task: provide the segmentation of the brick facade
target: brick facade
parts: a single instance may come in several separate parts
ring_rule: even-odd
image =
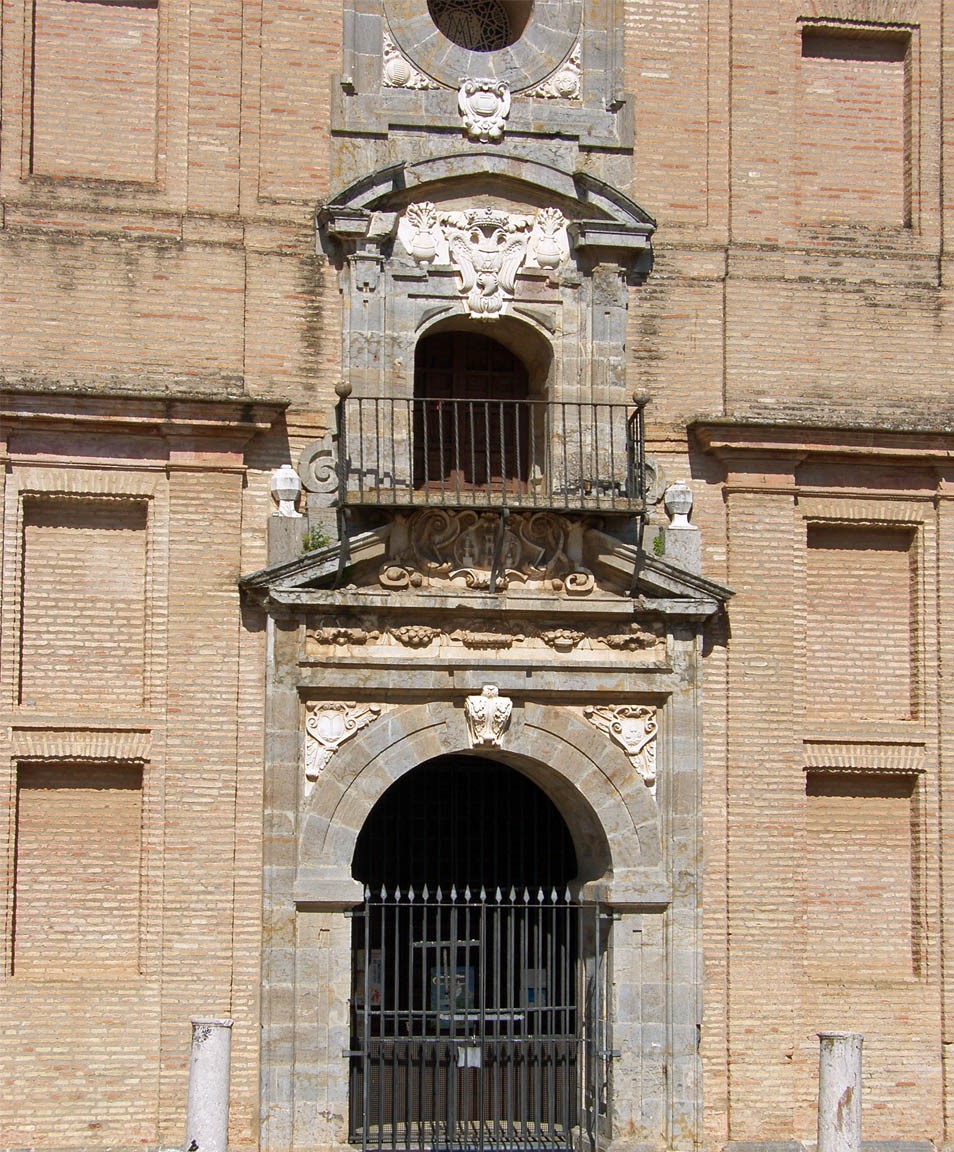
[[[662,715],[658,825],[668,897],[626,897],[614,981],[626,1049],[614,1083],[619,1150],[814,1140],[818,1030],[844,1028],[865,1033],[865,1139],[952,1142],[949,807],[954,801],[954,519],[951,250],[954,72],[941,0],[634,1],[537,6],[512,55],[537,86],[565,62],[563,27],[580,20],[580,95],[565,99],[518,85],[502,141],[473,141],[462,130],[456,94],[431,58],[432,86],[400,88],[381,79],[383,10],[396,37],[427,14],[423,0],[73,2],[4,0],[0,171],[0,457],[0,868],[4,877],[0,1021],[0,1148],[171,1149],[183,1139],[190,1016],[233,1017],[230,1141],[235,1150],[343,1145],[348,929],[336,904],[292,900],[309,811],[330,844],[362,804],[329,774],[320,811],[300,795],[304,705],[346,692],[407,709],[386,722],[423,757],[436,754],[416,707],[460,741],[462,700],[489,667],[527,717],[518,756],[571,762],[598,747],[574,707],[647,697]],[[413,380],[414,342],[437,308],[459,303],[456,270],[414,266],[394,235],[358,246],[326,214],[351,187],[349,210],[400,214],[421,185],[458,210],[481,198],[525,211],[620,190],[656,221],[652,272],[576,235],[573,276],[523,271],[510,319],[486,323],[570,400],[646,398],[646,453],[665,480],[691,483],[705,578],[735,593],[707,622],[666,624],[673,661],[666,671],[575,657],[542,647],[526,658],[543,695],[533,699],[518,653],[475,656],[441,640],[419,664],[387,666],[369,647],[303,658],[306,621],[265,613],[238,581],[298,552],[298,527],[276,526],[268,478],[334,428],[337,383],[399,391]],[[380,792],[374,736],[339,761]],[[295,1047],[332,1070],[284,1090]],[[399,163],[414,169],[408,188],[373,183]],[[669,525],[659,501],[648,508],[647,543]],[[301,508],[333,534],[330,499]]]

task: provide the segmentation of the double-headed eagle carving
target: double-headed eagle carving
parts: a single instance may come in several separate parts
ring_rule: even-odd
[[[517,274],[526,257],[532,222],[531,218],[484,210],[470,210],[448,215],[445,224],[451,256],[461,276],[461,292],[467,296],[467,308],[477,318],[496,316],[502,310],[505,297],[513,297]]]

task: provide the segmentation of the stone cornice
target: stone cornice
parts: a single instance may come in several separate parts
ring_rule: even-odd
[[[287,407],[287,402],[237,399],[214,399],[196,396],[146,396],[123,393],[97,393],[66,391],[34,391],[2,390],[0,394],[0,423],[7,427],[20,426],[55,428],[89,428],[166,435],[213,436],[226,433],[246,440],[270,428]]]
[[[921,463],[928,466],[949,465],[954,461],[954,429],[863,427],[739,421],[727,418],[691,422],[688,427],[690,433],[706,452],[710,452],[722,461],[738,464],[747,457],[755,461],[783,457],[796,462],[811,456],[840,457],[869,457],[883,463]]]

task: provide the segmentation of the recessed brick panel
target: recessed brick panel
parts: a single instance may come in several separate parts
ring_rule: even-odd
[[[83,763],[67,765],[20,765],[18,776],[14,957],[15,975],[42,976],[59,980],[102,974],[104,970],[136,972],[139,964],[142,777],[139,767]]]
[[[913,778],[898,775],[809,773],[806,788],[805,914],[807,966],[810,972],[857,979],[916,975],[916,914],[915,855],[917,839],[913,813]]]
[[[906,73],[907,39],[835,35],[820,29],[804,29],[799,75],[798,141],[795,162],[795,187],[803,222],[852,222],[878,226],[902,226],[908,222],[908,118]]]
[[[32,172],[37,175],[92,178],[150,183],[156,179],[157,75],[158,4],[153,0],[131,0],[121,3],[92,0],[37,0],[34,15]]]
[[[812,721],[872,719],[899,720],[911,718],[916,710],[916,589],[912,531],[906,529],[816,524],[808,527],[807,581],[807,699]]]
[[[142,706],[144,693],[146,538],[146,505],[142,502],[88,498],[70,499],[26,499],[24,507],[22,585],[20,701],[29,707],[54,708],[81,702],[107,709]]]

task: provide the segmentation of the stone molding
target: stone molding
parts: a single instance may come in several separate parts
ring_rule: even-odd
[[[619,705],[615,706],[588,706],[583,708],[583,714],[592,724],[611,738],[625,753],[648,787],[654,787],[656,780],[656,738],[658,727],[655,708],[641,705]]]
[[[34,494],[65,499],[71,498],[102,497],[120,500],[138,500],[154,497],[160,480],[159,472],[109,471],[91,468],[77,468],[74,464],[59,466],[38,467],[32,466],[17,467],[15,471],[17,487],[21,496]]]
[[[896,499],[880,497],[867,498],[861,497],[848,498],[805,496],[798,494],[798,512],[807,521],[852,524],[909,524],[914,526],[922,523],[932,515],[933,502],[929,496],[919,501],[904,497]]]
[[[818,772],[888,774],[923,774],[926,770],[926,748],[923,740],[849,740],[806,738],[804,742],[804,767],[806,771]]]

